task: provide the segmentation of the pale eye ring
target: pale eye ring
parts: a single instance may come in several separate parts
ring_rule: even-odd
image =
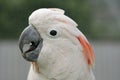
[[[57,31],[55,30],[51,30],[49,34],[52,36],[56,36],[57,35]]]

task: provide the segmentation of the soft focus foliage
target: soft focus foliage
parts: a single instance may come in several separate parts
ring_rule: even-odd
[[[27,19],[28,21],[28,16],[35,10],[41,8],[46,8],[46,7],[48,8],[55,7],[64,9],[66,12],[65,14],[69,16],[75,20],[80,26],[79,28],[83,31],[84,29],[85,34],[89,34],[90,36],[89,32],[90,24],[90,16],[91,12],[90,9],[90,5],[88,1],[86,0],[33,0],[35,1],[31,0],[11,0],[9,1],[5,0],[1,0],[0,3],[0,38],[14,38],[18,37],[20,33],[23,29],[23,28],[27,26],[28,24]]]

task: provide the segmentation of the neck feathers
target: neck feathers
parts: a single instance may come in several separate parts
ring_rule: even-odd
[[[87,40],[84,36],[78,36],[77,38],[82,46],[83,47],[83,51],[87,62],[90,68],[91,67],[94,65],[94,54],[91,46]]]

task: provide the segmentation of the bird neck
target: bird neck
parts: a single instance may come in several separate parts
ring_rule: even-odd
[[[44,76],[44,75],[39,72],[39,68],[37,63],[36,62],[32,62],[28,76],[27,80],[50,80]]]

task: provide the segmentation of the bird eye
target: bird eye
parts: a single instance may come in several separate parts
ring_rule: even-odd
[[[55,36],[57,35],[57,31],[55,30],[51,30],[50,33],[50,35]]]

